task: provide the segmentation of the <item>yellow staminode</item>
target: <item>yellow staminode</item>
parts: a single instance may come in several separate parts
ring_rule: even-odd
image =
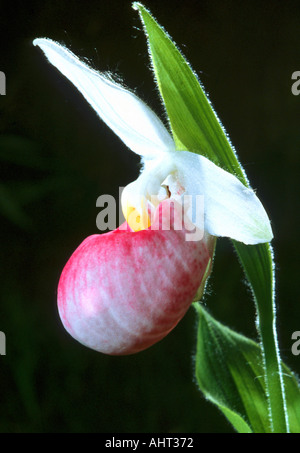
[[[136,232],[145,229],[149,228],[151,224],[151,221],[146,208],[146,203],[142,203],[142,205],[140,211],[126,203],[126,206],[122,206],[123,213],[126,220],[131,229]]]

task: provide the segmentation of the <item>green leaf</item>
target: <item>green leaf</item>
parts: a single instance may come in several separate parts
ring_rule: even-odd
[[[268,407],[268,403],[263,373],[261,350],[258,344],[223,325],[218,322],[202,308],[199,304],[195,304],[199,319],[196,360],[196,376],[200,388],[208,400],[217,405],[238,432],[243,433],[253,432],[258,433],[271,433]],[[300,392],[296,378],[287,367],[283,364],[291,432],[300,433]]]
[[[300,393],[299,382],[295,375],[285,364],[282,364],[283,376],[285,387],[287,406],[289,422],[290,430],[291,433],[300,433]]]
[[[150,55],[156,80],[167,111],[173,136],[178,149],[190,151],[201,154],[235,174],[244,182],[246,182],[245,176],[232,149],[231,145],[225,132],[218,121],[210,103],[196,75],[168,35],[157,23],[147,10],[140,3],[134,3],[134,8],[138,9],[142,19],[148,39]]]
[[[234,150],[199,81],[193,70],[168,35],[145,8],[140,3],[134,3],[133,7],[138,10],[148,39],[148,46],[155,77],[168,115],[172,133],[178,150],[187,150],[204,155],[218,165],[237,176],[245,185],[249,185],[244,170],[240,165]],[[288,430],[282,381],[282,374],[276,335],[274,328],[275,312],[273,259],[271,247],[269,243],[249,246],[233,241],[237,253],[253,292],[257,313],[258,320],[257,324],[262,346],[265,381],[268,389],[268,401],[271,418],[272,431],[277,432],[284,432]]]

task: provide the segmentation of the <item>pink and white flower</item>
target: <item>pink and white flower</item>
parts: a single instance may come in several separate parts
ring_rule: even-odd
[[[73,83],[101,118],[131,150],[142,157],[142,169],[138,178],[124,189],[122,196],[122,206],[127,223],[113,232],[88,237],[75,251],[63,270],[58,287],[58,303],[59,313],[66,330],[81,343],[98,351],[110,354],[130,354],[145,349],[160,340],[171,331],[183,316],[193,301],[199,288],[203,289],[211,264],[215,240],[219,236],[228,237],[249,244],[268,242],[273,238],[269,219],[261,203],[254,192],[233,175],[220,168],[205,157],[192,152],[176,150],[173,138],[156,114],[133,93],[109,77],[94,70],[80,60],[68,49],[52,40],[41,38],[34,41],[43,51],[50,62]],[[192,203],[187,213],[189,219],[196,228],[204,230],[200,240],[192,241],[186,240],[186,225],[180,217],[181,201],[187,195],[194,198],[200,195],[204,197],[204,218],[199,219],[193,212]],[[171,213],[171,223],[165,228],[164,207]]]

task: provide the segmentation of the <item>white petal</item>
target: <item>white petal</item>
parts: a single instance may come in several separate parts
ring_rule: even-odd
[[[43,51],[50,62],[65,76],[72,82],[102,119],[122,140],[132,151],[146,158],[153,158],[170,149],[174,149],[174,143],[171,136],[161,121],[151,109],[135,95],[110,79],[94,70],[77,58],[70,50],[54,41],[44,38],[33,40],[33,44],[39,46]]]
[[[162,186],[162,182],[166,179],[167,175],[175,170],[172,158],[170,159],[171,154],[167,154],[162,158],[151,161],[147,161],[145,166],[138,178],[133,182],[127,185],[122,192],[121,203],[124,216],[132,229],[136,230],[133,224],[134,222],[134,216],[137,214],[141,216],[144,229],[148,221],[148,216],[151,216],[153,213],[152,209],[157,207],[161,201],[169,197],[167,190]],[[136,211],[132,213],[132,224],[129,220],[128,214],[131,212],[132,208]]]
[[[236,177],[220,168],[204,157],[190,152],[182,151],[173,154],[173,158],[176,163],[178,180],[184,188],[186,193],[194,196],[199,195],[204,195],[204,222],[205,230],[210,234],[214,236],[225,236],[247,244],[254,244],[268,242],[273,238],[272,231],[268,217],[261,203],[253,191],[244,186]]]

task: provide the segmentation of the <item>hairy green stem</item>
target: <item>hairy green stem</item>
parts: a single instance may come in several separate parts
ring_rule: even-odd
[[[259,316],[259,331],[261,338],[261,342],[265,373],[265,378],[267,390],[269,405],[271,428],[274,433],[285,433],[289,431],[288,424],[284,390],[280,358],[277,341],[277,336],[275,326],[275,319],[273,325],[268,322],[264,323],[263,316]]]
[[[272,247],[268,244],[260,244],[255,246],[251,246],[251,252],[247,253],[247,247],[240,243],[234,242],[235,247],[243,266],[252,289],[256,304],[257,320],[257,328],[260,335],[267,396],[269,405],[270,427],[272,432],[277,433],[285,433],[289,432],[289,427],[285,395],[279,350],[278,345],[276,327],[276,313],[274,284],[275,282]]]

